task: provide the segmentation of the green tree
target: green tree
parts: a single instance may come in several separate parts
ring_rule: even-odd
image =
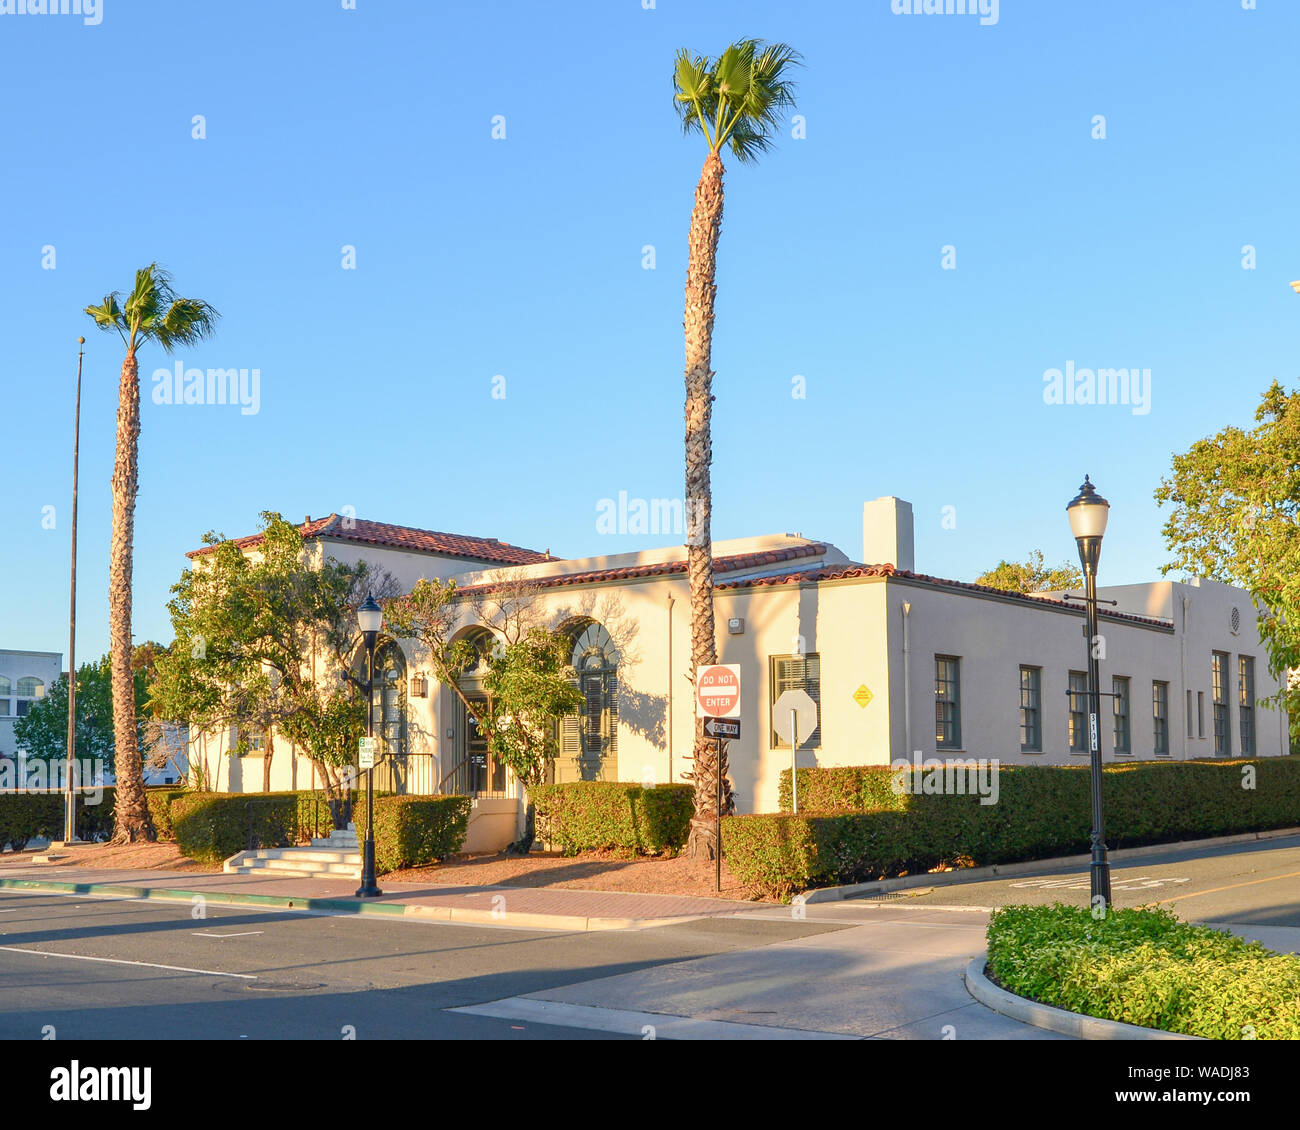
[[[1066,563],[1054,568],[1046,567],[1042,551],[1032,550],[1026,562],[1011,562],[1003,559],[996,567],[978,576],[974,583],[1002,590],[1027,594],[1065,590],[1083,585],[1083,577],[1080,568]]]
[[[725,147],[742,163],[752,162],[768,150],[787,110],[794,105],[794,85],[786,74],[800,59],[791,47],[748,38],[732,44],[715,60],[681,49],[676,56],[674,75],[675,105],[686,133],[698,132],[706,141],[707,153],[696,190],[689,234],[689,258],[685,297],[685,423],[687,550],[691,611],[691,672],[717,662],[713,601],[713,566],[711,546],[711,432],[712,388],[711,347],[716,289],[717,252],[724,201],[722,152]],[[690,835],[691,854],[713,856],[717,783],[727,778],[726,756],[698,725],[694,747],[695,810]],[[734,809],[734,797],[729,782],[724,791],[724,812]]]
[[[567,637],[536,624],[536,609],[528,583],[506,579],[494,605],[496,614],[490,617],[499,639],[485,654],[463,635],[457,637],[457,628],[467,607],[484,614],[484,605],[465,604],[458,597],[455,581],[421,579],[407,596],[389,601],[384,609],[387,631],[399,638],[414,640],[421,647],[420,660],[427,662],[440,682],[452,689],[486,740],[490,755],[507,766],[527,789],[542,783],[558,752],[558,722],[562,717],[579,712],[586,701],[575,684],[576,675],[569,662],[573,644]],[[485,665],[482,698],[468,696],[460,686],[461,675],[481,660]],[[526,809],[525,851],[533,836],[533,806]]]
[[[264,788],[268,788],[276,732],[301,747],[317,766],[336,820],[341,818],[359,737],[364,731],[364,684],[355,670],[360,641],[355,610],[368,590],[384,597],[397,588],[391,578],[361,563],[348,564],[329,559],[317,566],[305,558],[300,531],[275,512],[262,513],[262,539],[252,556],[234,542],[209,533],[203,541],[213,548],[183,574],[168,605],[177,638],[170,655],[159,660],[157,677],[151,688],[160,714],[201,734],[233,724],[237,727],[236,753],[247,753],[250,730],[265,734]]]
[[[1196,441],[1186,453],[1173,455],[1171,477],[1162,480],[1154,498],[1171,509],[1162,531],[1174,559],[1163,567],[1164,574],[1175,571],[1235,585],[1247,591],[1259,613],[1259,632],[1269,656],[1269,670],[1283,688],[1268,700],[1288,710],[1294,740],[1300,715],[1300,687],[1290,687],[1288,672],[1300,666],[1300,390],[1289,393],[1275,380],[1264,394],[1255,414],[1257,426],[1249,431],[1231,425],[1212,436]]]
[[[170,276],[155,263],[136,272],[133,288],[124,298],[118,291],[106,296],[100,305],[84,308],[100,330],[118,332],[127,351],[120,372],[115,463],[112,481],[112,523],[109,576],[109,622],[113,677],[116,791],[114,843],[155,839],[143,788],[143,766],[137,732],[131,721],[134,691],[132,677],[132,590],[134,511],[138,487],[138,450],[140,427],[140,397],[137,351],[148,342],[157,343],[166,352],[196,343],[212,334],[219,314],[204,301],[176,296],[172,289]]]

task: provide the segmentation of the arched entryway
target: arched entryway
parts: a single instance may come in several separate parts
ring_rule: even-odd
[[[465,700],[474,706],[485,701],[484,679],[487,673],[488,658],[500,643],[490,630],[482,627],[468,629],[461,638],[473,648],[474,656],[457,681],[460,694],[450,694],[453,724],[452,762],[440,785],[440,792],[479,797],[502,798],[507,795],[506,767],[491,756],[487,742]]]
[[[377,791],[404,794],[410,789],[409,734],[407,712],[407,664],[400,645],[393,639],[380,640],[376,648],[371,704],[373,731],[379,742],[377,763],[374,772],[374,787]],[[365,658],[360,661],[364,678]]]

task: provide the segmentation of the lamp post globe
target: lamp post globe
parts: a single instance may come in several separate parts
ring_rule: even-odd
[[[1100,681],[1099,658],[1102,650],[1097,624],[1097,596],[1096,573],[1109,513],[1109,502],[1098,494],[1086,474],[1077,496],[1067,505],[1067,513],[1079,552],[1085,583],[1088,691],[1088,744],[1090,756],[1092,805],[1091,857],[1090,872],[1091,903],[1093,914],[1101,918],[1107,913],[1111,903],[1111,890],[1108,854],[1105,842],[1102,791],[1102,760],[1100,746]]]
[[[373,737],[373,708],[374,652],[376,639],[382,627],[382,608],[369,593],[364,602],[358,607],[357,616],[367,654],[367,738]],[[373,826],[373,767],[366,770],[366,834],[363,849],[363,866],[360,886],[356,892],[358,898],[376,897],[384,893],[377,886],[375,872],[375,852]]]

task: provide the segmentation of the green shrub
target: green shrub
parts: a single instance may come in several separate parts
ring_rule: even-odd
[[[60,837],[64,828],[64,800],[60,794],[6,793],[0,796],[0,852],[8,844],[16,851],[22,851],[31,839],[39,837]]]
[[[633,783],[611,782],[575,782],[555,785],[536,786],[529,790],[529,800],[535,807],[538,837],[551,847],[569,856],[585,850],[625,849],[641,856],[679,851],[686,841],[693,809],[693,787],[680,784],[661,785],[649,788]]]
[[[466,836],[472,800],[465,796],[375,796],[374,804],[375,868],[379,874],[443,860],[460,850]],[[354,809],[354,821],[360,843],[366,839],[366,807],[361,803]]]
[[[1277,954],[1225,932],[1183,923],[1165,909],[1112,910],[1102,921],[1095,920],[1086,908],[1055,906],[1009,906],[995,911],[988,926],[988,972],[1006,990],[1043,1003],[1091,1016],[1212,1039],[1300,1039],[1300,956]]]
[[[976,795],[895,794],[890,786],[890,767],[799,770],[800,813],[731,817],[724,821],[724,847],[731,870],[741,880],[780,895],[818,884],[861,881],[926,871],[962,858],[983,866],[1087,852],[1090,841],[1091,813],[1090,773],[1087,767],[1000,766],[997,803],[984,805]],[[1173,762],[1108,765],[1102,773],[1108,847],[1116,848],[1300,825],[1300,758],[1267,758],[1248,761]],[[788,796],[789,771],[781,779],[782,797]],[[1243,788],[1247,770],[1254,775],[1253,788]],[[792,820],[804,821],[805,831],[796,832]],[[874,803],[867,811],[849,806]]]

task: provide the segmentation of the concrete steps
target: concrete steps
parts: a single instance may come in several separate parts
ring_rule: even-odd
[[[270,848],[241,852],[225,861],[222,872],[230,874],[280,874],[298,877],[360,879],[362,858],[354,829],[351,825],[347,831],[335,831],[327,838],[313,839],[310,847]]]

